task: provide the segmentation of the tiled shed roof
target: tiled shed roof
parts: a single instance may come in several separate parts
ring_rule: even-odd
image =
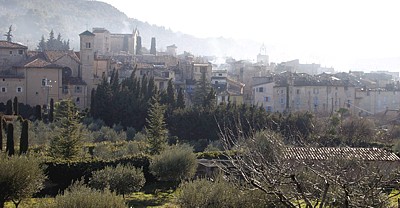
[[[305,160],[317,160],[340,159],[351,159],[367,161],[400,161],[400,158],[395,154],[388,151],[384,149],[378,148],[362,148],[340,147],[287,147],[284,153],[284,159]]]

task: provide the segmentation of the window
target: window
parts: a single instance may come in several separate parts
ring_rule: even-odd
[[[282,95],[284,91],[282,90],[280,92]]]
[[[18,54],[21,55],[23,54],[23,50],[18,50]]]
[[[300,89],[297,89],[296,92],[296,94],[300,94]]]
[[[62,91],[64,94],[68,94],[69,93],[68,86],[64,85],[62,89]]]
[[[267,106],[266,109],[267,112],[272,112],[272,106]]]
[[[80,98],[78,96],[76,99],[76,104],[79,104],[80,102]]]
[[[160,82],[159,85],[159,89],[164,89],[164,84],[165,86],[164,82]]]
[[[313,90],[313,94],[319,94],[319,89],[318,88],[314,88]]]
[[[89,42],[86,43],[86,48],[91,48],[91,43]]]
[[[264,97],[264,101],[266,102],[270,102],[270,97]]]
[[[42,80],[42,86],[46,86],[47,82],[47,79],[45,78],[43,79]]]
[[[22,91],[22,87],[17,87],[16,90],[17,93],[21,93]]]
[[[9,51],[9,54],[12,55],[14,53],[11,51]]]
[[[284,104],[284,98],[281,98],[280,101],[281,104]]]
[[[222,76],[222,73],[219,73],[218,76]]]
[[[260,87],[259,90],[259,92],[263,92],[263,87]]]
[[[82,90],[81,86],[75,86],[75,93],[81,93],[82,91]]]
[[[1,87],[1,92],[6,93],[7,92],[7,88],[5,87]]]

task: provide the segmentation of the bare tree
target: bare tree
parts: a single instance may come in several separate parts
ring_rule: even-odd
[[[236,130],[228,129],[221,130],[221,140],[225,149],[236,153],[226,155],[230,165],[221,165],[221,169],[238,183],[262,190],[266,194],[274,196],[276,200],[276,206],[295,207],[324,207],[328,206],[353,207],[385,207],[389,201],[388,189],[398,187],[398,167],[389,161],[386,166],[381,166],[376,160],[365,161],[365,158],[359,158],[356,153],[353,158],[342,153],[343,157],[323,157],[317,152],[313,155],[307,152],[307,148],[301,149],[291,148],[283,144],[281,135],[269,130],[265,130],[244,135],[239,126]],[[395,161],[398,165],[399,160]]]

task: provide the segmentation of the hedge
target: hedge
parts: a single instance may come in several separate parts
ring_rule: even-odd
[[[54,196],[65,189],[74,181],[79,180],[83,178],[87,183],[93,172],[104,168],[107,166],[111,166],[115,167],[119,164],[123,164],[125,165],[130,164],[137,168],[142,168],[146,179],[146,183],[151,183],[156,181],[154,177],[149,172],[150,158],[141,154],[136,156],[120,158],[113,160],[86,159],[71,161],[47,161],[44,163],[45,167],[45,172],[48,178],[45,184],[45,188],[37,196],[42,196],[49,195]]]

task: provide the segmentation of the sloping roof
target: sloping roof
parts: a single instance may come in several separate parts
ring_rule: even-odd
[[[43,52],[45,56],[49,62],[54,62],[60,59],[65,56],[69,56],[72,59],[78,63],[80,63],[80,60],[76,54],[76,53],[70,50],[68,51],[45,51]]]
[[[63,78],[63,85],[87,85],[85,81],[84,82],[81,78],[77,77],[69,77],[67,78]]]
[[[384,149],[376,148],[362,148],[340,147],[287,147],[284,152],[284,159],[305,160],[318,160],[341,159],[348,159],[368,161],[400,161],[400,158],[395,154],[388,151]]]
[[[0,48],[7,49],[27,49],[28,47],[18,43],[16,43],[5,41],[0,40]]]
[[[40,58],[36,58],[31,61],[25,64],[24,67],[29,68],[63,68],[62,66],[55,64],[49,62]]]
[[[79,36],[83,35],[88,36],[94,36],[96,35],[91,32],[87,30],[85,31],[80,34],[79,35]]]

